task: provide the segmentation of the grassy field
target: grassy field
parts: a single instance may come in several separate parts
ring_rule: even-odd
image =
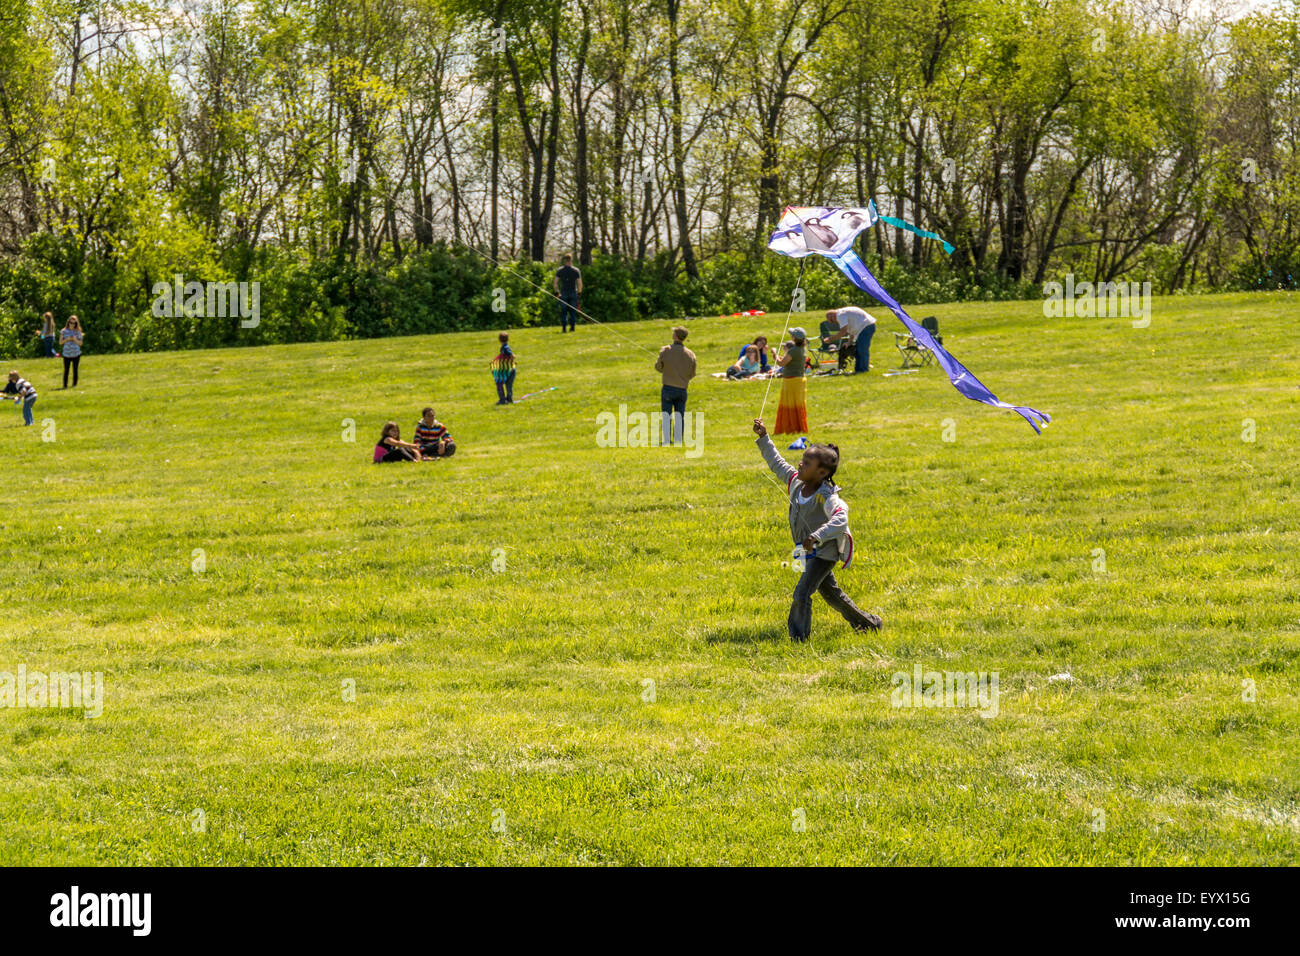
[[[936,370],[891,378],[893,318],[882,308],[871,376],[809,381],[811,438],[838,442],[858,557],[839,580],[861,606],[885,618],[881,634],[856,634],[816,598],[812,643],[792,646],[783,626],[793,583],[782,490],[767,479],[750,430],[764,386],[711,379],[756,332],[779,333],[783,318],[693,320],[689,343],[702,364],[689,407],[704,414],[700,457],[670,448],[598,448],[599,413],[658,410],[658,381],[647,349],[667,342],[670,322],[514,332],[520,393],[561,386],[510,408],[493,406],[493,333],[84,359],[79,389],[59,391],[54,362],[11,362],[41,390],[33,429],[4,404],[0,671],[103,671],[104,712],[0,708],[0,864],[1261,864],[1300,858],[1300,535],[1296,528],[1300,384],[1295,295],[1155,299],[1149,329],[1115,318],[1044,319],[1040,302],[934,306],[947,345],[1002,398],[1048,410],[1056,421],[1040,438],[1018,416],[964,400]],[[924,669],[999,673],[999,713],[891,707],[891,674]],[[383,421],[396,418],[407,439],[423,404],[432,403],[462,445],[451,461],[374,467],[369,458]]]

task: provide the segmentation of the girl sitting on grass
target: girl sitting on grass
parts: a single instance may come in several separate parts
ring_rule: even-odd
[[[795,589],[787,623],[790,639],[805,642],[810,638],[812,595],[815,590],[857,631],[879,630],[883,621],[876,615],[863,613],[839,587],[832,574],[836,561],[842,559],[846,569],[853,558],[853,539],[848,527],[847,505],[838,497],[838,488],[832,481],[839,463],[839,450],[834,444],[814,444],[805,450],[797,469],[785,461],[769,437],[762,421],[755,419],[753,426],[759,449],[768,466],[789,488],[789,523],[794,542],[802,545],[806,554],[803,573]]]
[[[379,463],[422,460],[420,449],[416,445],[401,440],[399,426],[393,421],[389,421],[383,428],[379,442],[375,446],[373,461]]]
[[[726,374],[728,379],[735,380],[748,378],[760,373],[760,355],[758,347],[754,345],[750,345],[745,348],[737,362],[727,369]]]

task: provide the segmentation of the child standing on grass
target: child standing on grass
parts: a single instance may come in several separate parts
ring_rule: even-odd
[[[32,409],[38,397],[35,388],[26,380],[20,377],[18,371],[11,371],[8,376],[8,380],[3,393],[17,396],[16,401],[21,401],[24,420],[24,425],[29,426],[33,424],[34,420]]]
[[[451,457],[456,452],[456,444],[445,425],[436,419],[433,408],[427,407],[422,410],[422,418],[416,425],[414,437],[415,443],[419,448],[424,459],[428,460],[445,457]]]
[[[769,437],[762,421],[755,419],[753,429],[758,436],[757,443],[766,464],[789,488],[789,523],[794,542],[802,545],[806,553],[803,572],[795,589],[788,619],[788,634],[793,641],[806,641],[810,638],[812,595],[815,590],[857,631],[879,630],[882,624],[880,616],[862,613],[837,584],[833,572],[836,561],[842,559],[846,569],[853,558],[853,539],[849,531],[847,507],[838,496],[838,488],[832,481],[839,463],[839,450],[834,444],[815,444],[805,450],[797,469],[785,461]]]
[[[515,358],[508,341],[508,332],[499,333],[500,350],[497,356],[491,361],[490,366],[498,395],[497,405],[513,404],[513,388],[516,372],[516,365]]]

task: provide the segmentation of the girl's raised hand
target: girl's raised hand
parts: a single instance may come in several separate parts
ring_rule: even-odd
[[[759,436],[764,438],[767,434],[767,430],[761,419],[755,419],[753,425],[753,431]]]

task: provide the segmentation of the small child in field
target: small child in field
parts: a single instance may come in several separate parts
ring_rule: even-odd
[[[375,447],[373,463],[382,463],[423,460],[419,449],[417,445],[400,440],[400,428],[394,421],[389,421],[382,429],[381,437]]]
[[[490,366],[498,395],[498,405],[513,404],[513,386],[516,374],[516,361],[508,341],[508,333],[502,331],[498,336],[500,343],[500,350],[497,356],[491,361]]]
[[[838,488],[832,481],[839,463],[839,450],[834,444],[814,444],[806,449],[797,469],[786,462],[769,437],[762,420],[755,420],[753,427],[762,456],[769,467],[789,488],[789,523],[794,542],[802,545],[806,553],[803,572],[795,589],[788,619],[788,633],[793,641],[806,641],[810,638],[812,595],[815,590],[857,631],[879,630],[882,624],[880,617],[862,612],[836,583],[833,572],[836,561],[842,559],[846,569],[853,558],[853,539],[849,530],[847,506],[838,496]]]
[[[424,459],[428,460],[445,457],[451,457],[456,452],[456,444],[445,425],[436,419],[433,408],[427,407],[422,410],[422,418],[416,425],[414,439]]]
[[[36,389],[16,371],[11,371],[8,376],[8,380],[3,393],[16,396],[15,402],[22,402],[22,410],[25,426],[33,425],[34,419],[32,409],[38,397]]]

